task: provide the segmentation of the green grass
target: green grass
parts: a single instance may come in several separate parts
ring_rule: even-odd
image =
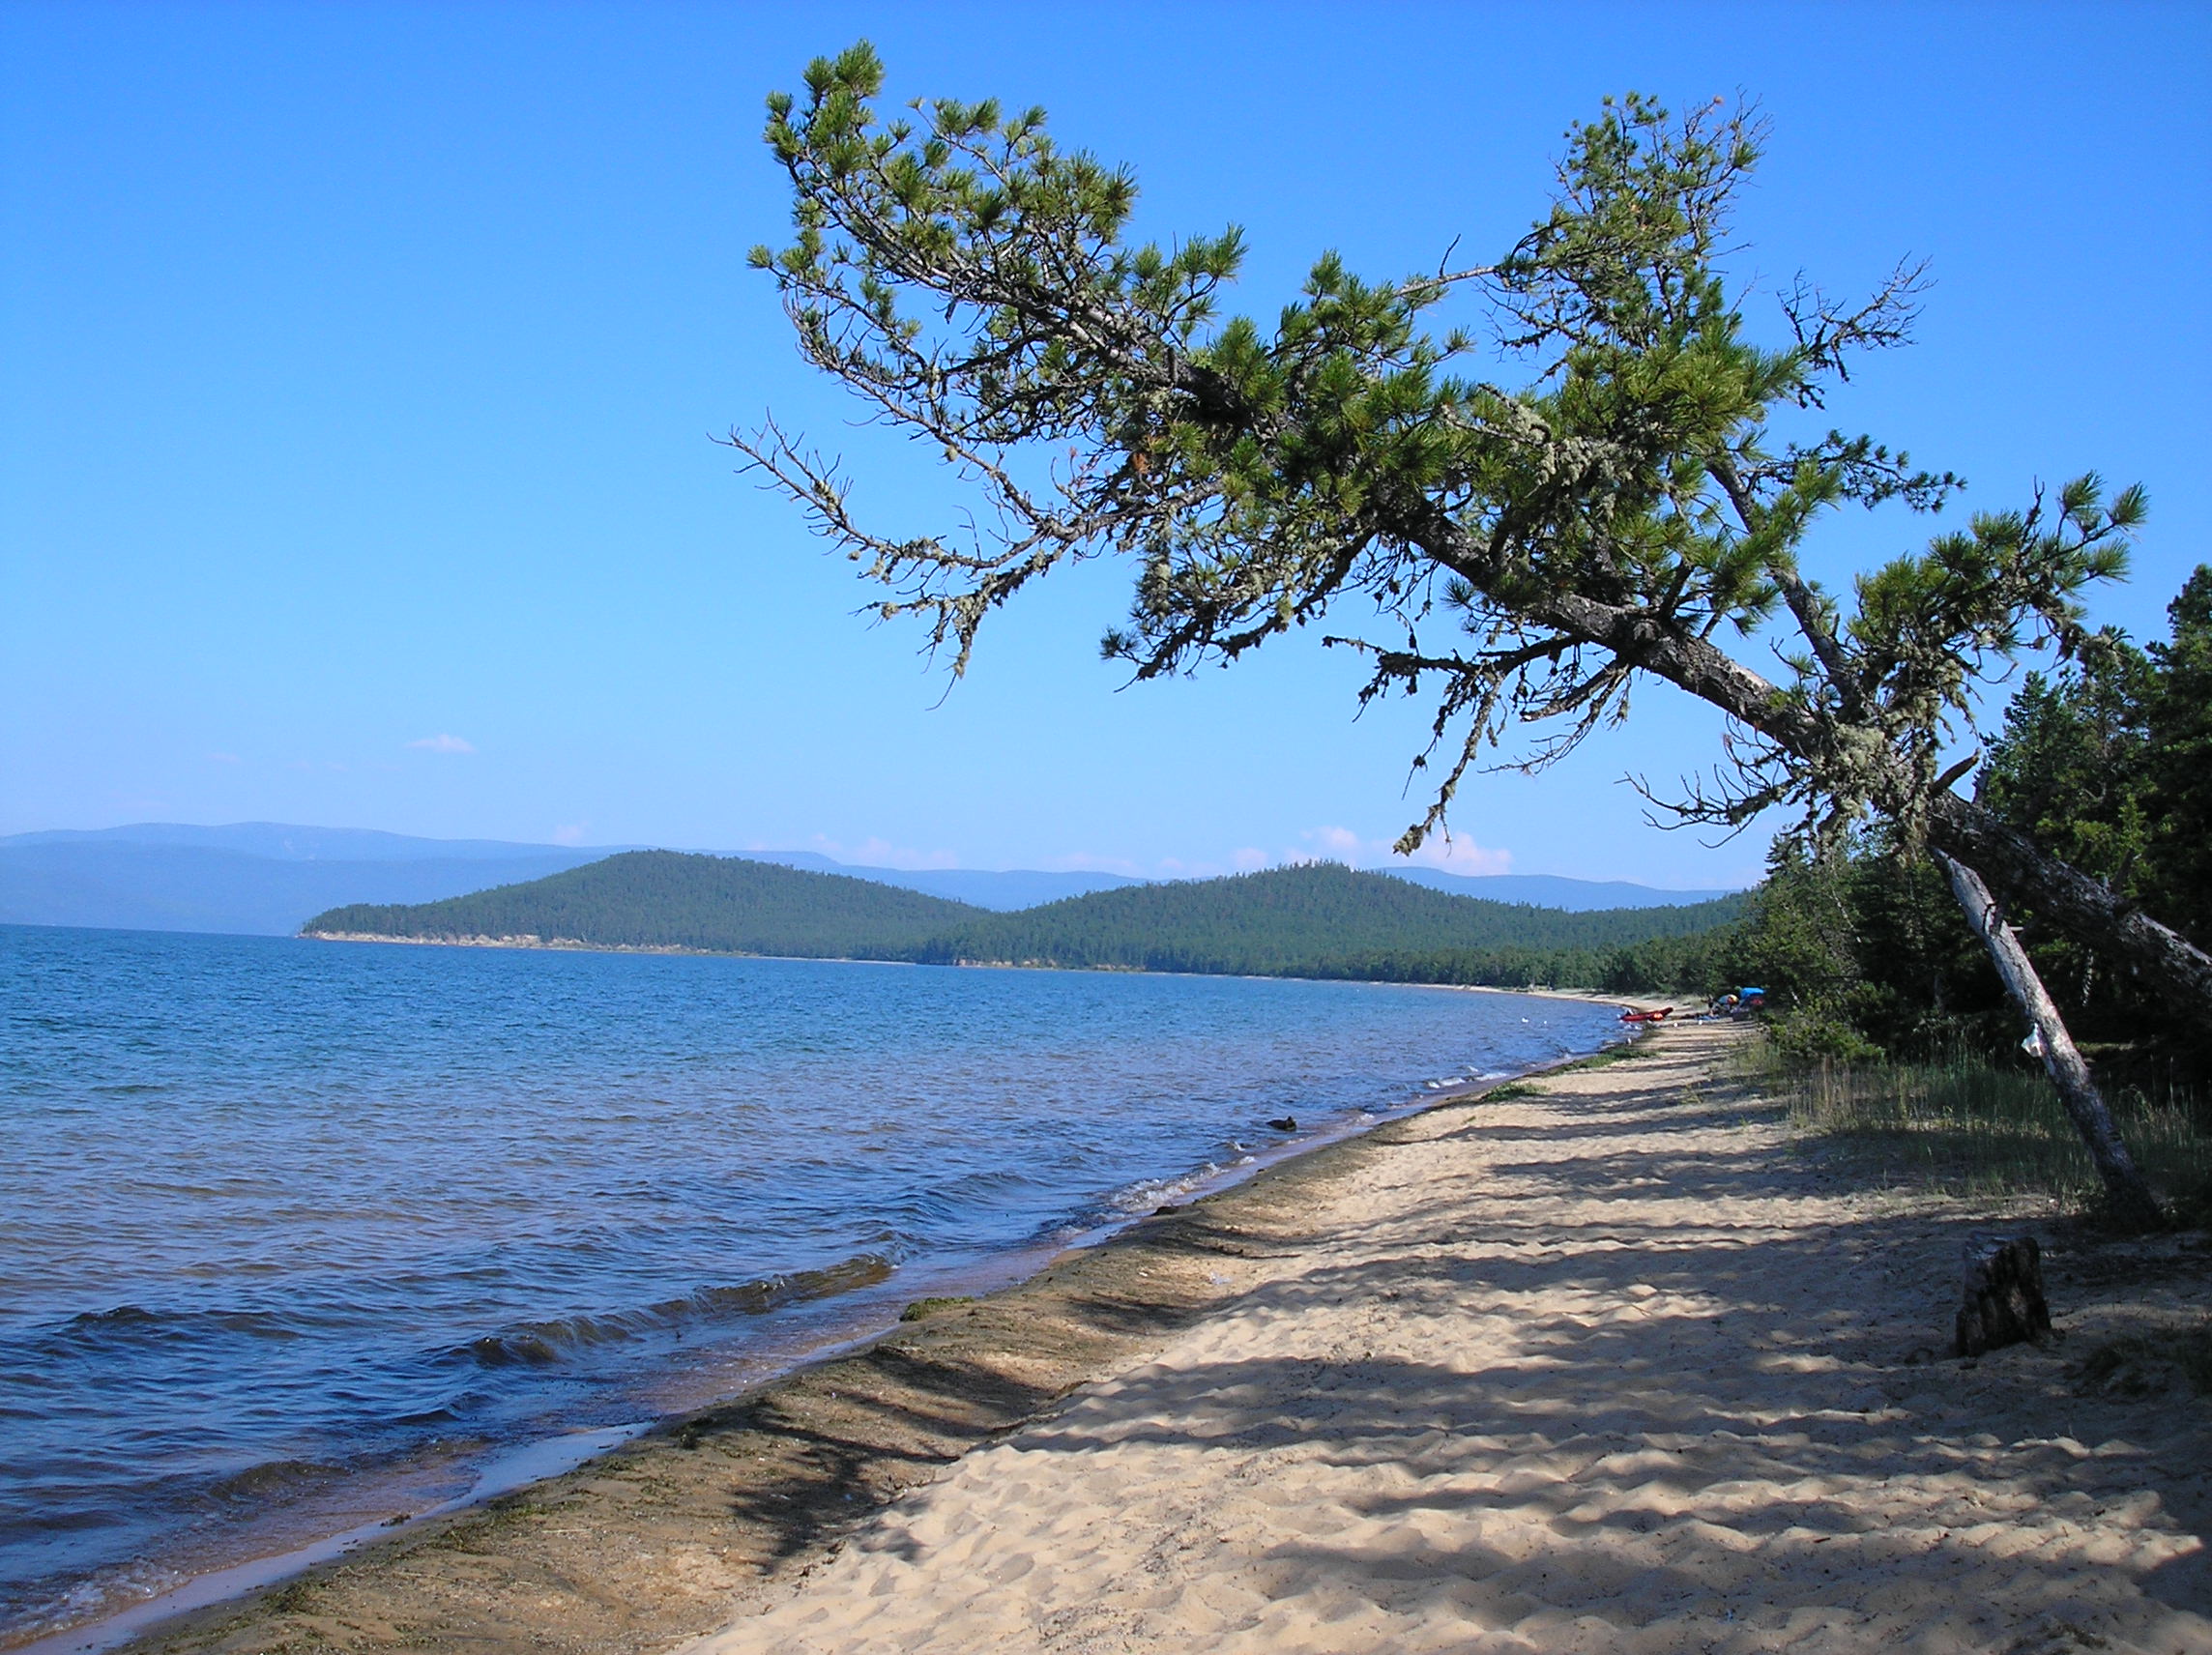
[[[1631,1060],[1643,1055],[1642,1041],[1625,1041],[1606,1047],[1562,1064],[1547,1072],[1561,1073],[1609,1067],[1616,1063]]]
[[[899,1320],[903,1322],[918,1321],[946,1310],[977,1302],[975,1295],[940,1295],[926,1297],[910,1302],[901,1312]]]
[[[1493,1104],[1520,1100],[1544,1095],[1542,1089],[1527,1081],[1514,1081],[1502,1085],[1462,1101],[1469,1103]]]
[[[2002,1068],[1964,1055],[1941,1063],[1826,1063],[1792,1070],[1769,1066],[1762,1082],[1788,1099],[1791,1122],[1802,1131],[1841,1141],[1876,1159],[1893,1177],[1973,1196],[2047,1195],[2084,1211],[2096,1205],[2103,1185],[2048,1079],[2036,1073]],[[2167,1198],[2184,1202],[2212,1181],[2212,1135],[2203,1130],[2204,1116],[2184,1097],[2151,1098],[2130,1088],[2107,1098],[2124,1141],[2152,1184]]]

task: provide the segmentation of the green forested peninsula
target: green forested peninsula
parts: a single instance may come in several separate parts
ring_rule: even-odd
[[[500,940],[577,943],[603,947],[671,948],[811,957],[914,958],[936,939],[988,911],[857,878],[798,870],[767,862],[659,851],[622,854],[546,878],[420,905],[355,905],[330,910],[306,921],[302,934],[365,936],[430,941]]]
[[[710,856],[640,851],[543,879],[420,906],[337,908],[307,921],[305,934],[447,941],[486,939],[788,955],[1523,985],[1540,981],[1599,986],[1619,975],[1625,958],[1674,947],[1741,914],[1742,897],[1687,907],[1571,913],[1461,897],[1328,863],[1284,868],[1234,878],[1129,887],[1002,915],[860,880]]]

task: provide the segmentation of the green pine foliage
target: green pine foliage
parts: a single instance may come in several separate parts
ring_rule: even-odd
[[[1572,913],[1448,895],[1402,881],[1324,862],[1227,879],[1120,888],[1004,915],[870,882],[738,859],[646,851],[617,857],[538,881],[418,906],[336,908],[307,922],[306,933],[447,941],[522,939],[594,945],[946,963],[960,962],[1522,986],[1534,982],[1626,991],[1674,985],[1704,956],[1712,931],[1744,912],[1740,896],[1689,907]]]
[[[2212,942],[2212,565],[2197,568],[2169,608],[2171,638],[2140,649],[2112,629],[2090,635],[2055,674],[2028,674],[2010,705],[1978,776],[1977,802],[2124,897],[2172,920],[2196,943]],[[1773,1036],[1782,1057],[1807,1060],[1877,1057],[1939,1063],[1967,1051],[2015,1066],[2023,1028],[1940,875],[1923,859],[1902,856],[1895,828],[1874,828],[1818,855],[1797,842],[1779,842],[1743,922],[1703,941],[1703,969],[1768,988]],[[2212,1071],[2212,1041],[2172,1014],[2134,973],[2042,922],[2030,905],[2008,909],[2052,997],[2104,1077],[2153,1089],[2197,1084]]]
[[[1873,835],[1838,853],[1812,855],[1787,839],[1775,846],[1767,880],[1751,895],[1747,919],[1714,942],[1725,975],[1767,990],[1770,1032],[1777,1054],[1790,1060],[1899,1058],[1925,1060],[1966,1049],[2004,1057],[2021,1029],[1982,947],[1966,926],[1941,876],[1925,860],[1901,857],[1884,838]]]
[[[1978,782],[1978,799],[2008,823],[2170,923],[2200,946],[2212,943],[2212,566],[2200,566],[2169,605],[2170,638],[2139,649],[2116,631],[2105,631],[2054,676],[2030,675],[2010,706]],[[2127,1067],[2212,1075],[2212,1039],[2196,1024],[2178,1020],[2138,973],[2061,934],[2024,905],[2014,915],[2048,985],[2081,1038],[2113,1050],[2099,1064],[2109,1069],[2127,1047]]]
[[[2168,607],[2171,639],[2139,650],[2113,630],[2099,634],[2081,658],[2052,678],[2031,675],[2008,711],[2002,737],[1993,745],[1977,796],[2011,824],[2176,925],[2200,945],[2212,941],[2212,566],[2199,566]]]

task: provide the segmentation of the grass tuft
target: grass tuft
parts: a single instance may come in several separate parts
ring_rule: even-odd
[[[958,1306],[975,1303],[975,1295],[945,1295],[926,1297],[910,1302],[901,1312],[899,1319],[902,1322],[918,1321],[937,1313]]]
[[[1800,1130],[1841,1140],[1872,1155],[1896,1176],[1973,1196],[2048,1195],[2086,1214],[2095,1211],[2104,1192],[2092,1163],[2048,1079],[2037,1073],[1999,1068],[1975,1057],[1963,1056],[1934,1063],[1821,1063],[1795,1069],[1770,1067],[1763,1081],[1788,1098],[1792,1124]],[[2212,1140],[2185,1097],[2155,1099],[2130,1088],[2108,1099],[2128,1148],[2155,1188],[2189,1205],[2189,1193],[2212,1185]]]
[[[1525,1081],[1513,1081],[1485,1091],[1470,1101],[1485,1103],[1496,1103],[1511,1101],[1544,1095],[1541,1088]]]

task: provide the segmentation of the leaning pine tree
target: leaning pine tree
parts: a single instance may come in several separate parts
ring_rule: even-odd
[[[808,67],[806,97],[771,96],[766,138],[795,189],[793,244],[752,255],[775,279],[805,357],[855,391],[876,418],[935,447],[984,502],[960,536],[886,537],[856,519],[838,465],[771,420],[731,441],[887,590],[882,615],[918,614],[959,673],[990,610],[1060,564],[1116,552],[1136,560],[1135,601],[1104,650],[1148,679],[1243,652],[1353,605],[1374,618],[1364,635],[1325,638],[1369,659],[1364,697],[1427,696],[1440,778],[1403,851],[1439,829],[1462,777],[1516,725],[1534,727],[1517,764],[1541,768],[1625,711],[1639,676],[1661,679],[1723,711],[1732,727],[1714,778],[1667,805],[1683,820],[1738,825],[1778,804],[1832,829],[1872,814],[2117,961],[2192,1017],[2212,1019],[2212,957],[1956,792],[1938,752],[1970,719],[1975,681],[2025,648],[2081,646],[2083,589],[2119,574],[2144,501],[2086,478],[1861,576],[1848,603],[1799,573],[1798,551],[1814,520],[1843,504],[1936,509],[1959,484],[1861,435],[1778,440],[1776,420],[1819,411],[1856,354],[1906,341],[1921,282],[1904,266],[1864,305],[1841,305],[1802,284],[1782,301],[1788,344],[1758,346],[1718,268],[1730,206],[1761,150],[1757,119],[1717,105],[1681,120],[1632,95],[1572,131],[1552,211],[1496,262],[1376,286],[1325,255],[1272,330],[1216,307],[1243,254],[1236,230],[1165,248],[1123,241],[1137,188],[1129,173],[1054,147],[1040,111],[940,101],[888,120],[877,112],[882,68],[866,44]],[[2123,1219],[2155,1224],[2159,1209],[2078,1063],[2057,1078]],[[1524,383],[1508,388],[1453,372],[1474,340],[1427,327],[1430,311],[1467,291],[1480,295]],[[1770,626],[1791,631],[1779,676],[1755,671],[1721,644]],[[1978,912],[1984,935],[2010,939],[2000,917]]]

